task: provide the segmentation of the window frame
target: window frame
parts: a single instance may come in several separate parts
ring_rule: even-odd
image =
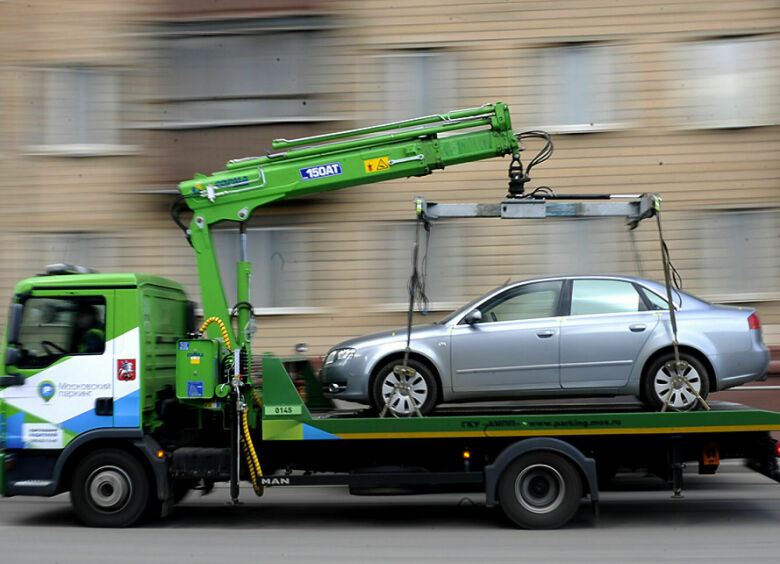
[[[313,123],[346,121],[350,116],[332,114],[325,104],[321,108],[319,103],[328,92],[323,91],[318,83],[310,83],[296,91],[286,90],[245,93],[227,92],[223,94],[207,93],[200,95],[185,95],[169,88],[166,76],[161,76],[162,106],[165,111],[165,117],[142,124],[143,128],[166,130],[210,129],[225,127],[265,125],[283,123]],[[162,69],[176,65],[176,46],[171,42],[207,40],[220,41],[221,37],[228,40],[249,41],[269,38],[269,43],[280,42],[280,35],[294,33],[303,35],[324,34],[329,27],[325,18],[316,15],[311,17],[273,18],[264,18],[257,20],[243,20],[240,26],[228,25],[224,22],[205,21],[195,23],[183,30],[180,22],[167,24],[159,33],[158,38],[166,44],[169,55]],[[179,110],[186,104],[210,103],[223,104],[252,101],[288,101],[301,99],[307,110],[298,114],[277,110],[270,111],[264,110],[260,116],[256,110],[236,110],[236,116],[220,115],[194,110],[184,112],[191,117],[179,119]],[[219,68],[227,73],[223,76],[213,77],[209,80],[221,80],[229,84],[230,76],[223,64]],[[241,53],[261,54],[265,49],[250,49]],[[310,56],[301,56],[309,64]],[[313,36],[312,41],[317,45],[318,37]],[[235,60],[235,56],[228,56],[227,61]]]
[[[626,315],[633,315],[643,313],[655,313],[661,311],[669,311],[666,309],[662,310],[652,309],[652,304],[644,293],[651,291],[635,281],[627,279],[603,277],[577,277],[567,279],[564,291],[566,300],[562,309],[561,316],[581,318],[584,317]],[[574,282],[579,280],[594,281],[606,281],[626,283],[632,286],[639,297],[640,303],[645,309],[640,309],[630,312],[616,312],[598,313],[580,314],[572,315],[571,310]],[[660,297],[658,293],[652,292]],[[666,297],[662,299],[666,302]],[[675,309],[678,309],[675,303]]]
[[[94,306],[103,307],[102,330],[104,334],[102,351],[96,352],[84,352],[70,351],[57,355],[49,355],[34,357],[38,359],[48,359],[48,363],[31,365],[18,362],[16,367],[21,370],[31,370],[35,371],[47,369],[62,359],[71,357],[100,356],[105,355],[107,350],[108,334],[107,329],[109,313],[109,300],[106,295],[100,294],[85,295],[41,294],[36,293],[27,296],[19,302],[24,305],[18,343],[14,344],[22,351],[28,350],[22,337],[25,316],[28,302],[35,299],[46,300],[68,300],[74,303],[83,302]],[[71,331],[71,340],[75,332],[75,322]]]
[[[537,114],[543,116],[539,125],[533,129],[541,129],[553,134],[571,134],[594,133],[625,130],[632,124],[621,118],[621,102],[627,93],[620,88],[618,76],[614,69],[616,60],[621,54],[621,44],[613,41],[590,40],[588,41],[568,41],[540,46],[537,56],[537,67],[539,75],[544,77],[543,82],[537,86],[536,95]],[[551,102],[554,98],[550,93],[560,89],[548,83],[547,78],[550,73],[566,77],[567,53],[572,53],[579,49],[588,50],[596,56],[594,64],[606,67],[606,79],[590,81],[585,87],[586,94],[591,95],[599,83],[606,83],[608,90],[608,107],[603,111],[605,119],[595,119],[571,123],[562,116],[566,111],[566,104],[558,100]],[[578,113],[595,114],[599,109],[595,107],[588,107]],[[557,115],[554,119],[547,118],[549,114]],[[550,70],[551,63],[554,68]]]
[[[306,289],[306,296],[295,300],[295,303],[303,302],[307,305],[253,305],[253,315],[273,316],[278,315],[302,315],[324,313],[331,312],[332,308],[314,305],[315,301],[314,295],[316,292],[312,275],[308,271],[307,280],[309,285]],[[252,279],[260,280],[262,271],[257,261],[252,261],[251,251],[252,247],[251,232],[268,232],[275,233],[279,232],[311,234],[323,230],[320,228],[303,225],[301,226],[253,226],[247,227],[248,237],[247,242],[249,253],[248,259],[252,265]],[[217,252],[220,280],[228,303],[237,289],[231,283],[235,283],[235,263],[228,261],[224,252]],[[238,244],[235,230],[225,225],[221,225],[211,231],[212,242],[215,247],[223,243],[216,239],[223,236],[231,237],[233,243]],[[194,310],[196,315],[203,316],[203,308],[199,307]],[[305,253],[313,253],[309,240]],[[223,271],[222,266],[226,266],[228,270]],[[225,261],[224,265],[220,264],[221,259]],[[306,269],[311,269],[309,264]],[[223,273],[227,275],[223,279]],[[251,294],[253,288],[249,288]]]
[[[458,107],[459,60],[457,50],[437,46],[433,47],[400,49],[388,52],[366,55],[369,60],[381,61],[383,78],[384,90],[383,104],[385,121],[391,123],[423,116],[436,114],[443,109],[438,106],[434,108],[425,108],[434,97],[427,96],[419,101],[421,108],[417,109],[411,109],[396,113],[395,103],[387,97],[393,91],[399,77],[394,75],[389,65],[395,61],[403,59],[418,61],[440,61],[439,69],[427,69],[429,81],[422,85],[427,94],[437,87],[436,79],[436,70],[444,71],[446,83],[445,89],[451,99],[444,102],[454,108]],[[405,75],[399,82],[409,77]],[[451,68],[445,69],[448,64]]]
[[[567,280],[563,279],[547,279],[545,280],[534,280],[514,285],[488,297],[484,300],[465,311],[455,324],[456,326],[467,325],[465,319],[473,310],[480,310],[480,312],[512,298],[513,296],[504,297],[508,294],[512,294],[532,285],[548,283],[560,283],[558,298],[558,302],[553,315],[549,316],[510,320],[494,321],[483,319],[480,324],[518,323],[555,318],[561,316],[564,305],[565,293],[565,287]]]
[[[136,155],[140,153],[141,147],[122,142],[127,128],[124,124],[123,113],[126,103],[124,92],[127,72],[120,68],[96,65],[85,65],[73,62],[67,62],[59,65],[37,66],[24,69],[21,84],[39,86],[33,90],[36,94],[34,106],[24,116],[26,123],[33,132],[33,136],[19,141],[23,154],[34,156],[89,157]],[[48,91],[51,87],[52,73],[76,73],[76,76],[87,76],[91,73],[97,75],[103,74],[110,78],[114,84],[112,104],[114,108],[111,129],[111,138],[108,142],[89,138],[72,140],[62,143],[51,143],[48,138],[52,127],[57,127],[47,123],[50,112]],[[85,119],[90,112],[88,106],[94,100],[80,100],[79,106],[86,104],[84,115],[79,114],[78,119]]]

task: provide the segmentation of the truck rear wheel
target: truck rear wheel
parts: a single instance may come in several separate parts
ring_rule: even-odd
[[[103,449],[89,455],[76,467],[71,484],[71,501],[77,516],[85,525],[99,527],[127,527],[135,524],[147,513],[151,503],[151,490],[149,480],[140,462],[129,453],[116,449]]]
[[[568,522],[577,512],[582,495],[582,483],[578,471],[566,458],[551,452],[533,452],[521,456],[506,467],[499,480],[498,487],[498,500],[506,515],[517,525],[524,528],[537,529],[557,528]]]

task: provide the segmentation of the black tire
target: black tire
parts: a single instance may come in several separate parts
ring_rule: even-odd
[[[520,527],[531,529],[551,529],[563,526],[577,513],[582,495],[582,483],[579,472],[569,460],[560,455],[550,452],[532,452],[519,457],[504,470],[498,482],[498,500],[507,517]]]
[[[437,381],[427,366],[415,359],[410,359],[407,365],[417,373],[409,383],[415,391],[412,396],[402,394],[397,396],[388,409],[388,414],[400,417],[415,416],[415,412],[411,406],[410,398],[414,397],[419,401],[418,408],[422,415],[428,415],[436,405],[439,393]],[[373,406],[380,414],[385,405],[385,397],[384,392],[390,389],[392,382],[395,378],[393,371],[394,367],[403,365],[403,359],[396,359],[386,364],[379,369],[372,383],[371,398]]]
[[[649,364],[645,372],[642,387],[644,403],[652,410],[658,411],[662,409],[669,394],[663,392],[671,387],[671,396],[667,411],[688,411],[697,409],[702,407],[696,397],[684,383],[673,384],[673,374],[664,366],[669,362],[674,361],[673,351],[662,355]],[[702,362],[690,354],[681,352],[680,360],[688,363],[689,367],[684,375],[698,392],[702,399],[706,399],[709,392],[709,374]],[[668,382],[668,386],[663,382]]]
[[[151,485],[148,477],[141,463],[129,453],[116,449],[103,449],[90,454],[77,466],[71,481],[71,501],[78,519],[86,525],[97,527],[127,527],[135,524],[149,513],[152,506]]]

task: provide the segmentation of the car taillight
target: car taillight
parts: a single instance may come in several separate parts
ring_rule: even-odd
[[[760,321],[758,316],[755,312],[748,317],[748,321],[749,329],[751,330],[756,329],[760,329],[761,327]]]

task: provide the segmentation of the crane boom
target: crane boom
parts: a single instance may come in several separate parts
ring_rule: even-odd
[[[180,197],[194,213],[187,233],[196,255],[205,317],[227,318],[228,308],[209,229],[213,224],[223,221],[246,222],[257,207],[279,200],[411,176],[422,176],[447,166],[518,153],[518,139],[513,131],[508,106],[501,102],[480,107],[294,140],[278,139],[273,142],[275,154],[237,159],[228,162],[225,170],[208,175],[196,174],[195,178],[179,183]],[[244,255],[237,265],[238,303],[249,302],[249,281],[251,266]],[[251,313],[244,307],[239,309],[239,327],[245,327]],[[235,335],[228,324],[228,336],[240,345],[244,343],[244,334]]]
[[[278,200],[399,178],[425,175],[447,166],[515,153],[519,150],[517,138],[512,129],[510,115],[506,104],[500,102],[472,109],[294,140],[277,139],[273,143],[274,149],[282,149],[278,153],[232,160],[227,163],[226,169],[208,176],[200,174],[178,185],[182,196],[196,215],[209,225],[224,220],[245,221],[256,207]]]

